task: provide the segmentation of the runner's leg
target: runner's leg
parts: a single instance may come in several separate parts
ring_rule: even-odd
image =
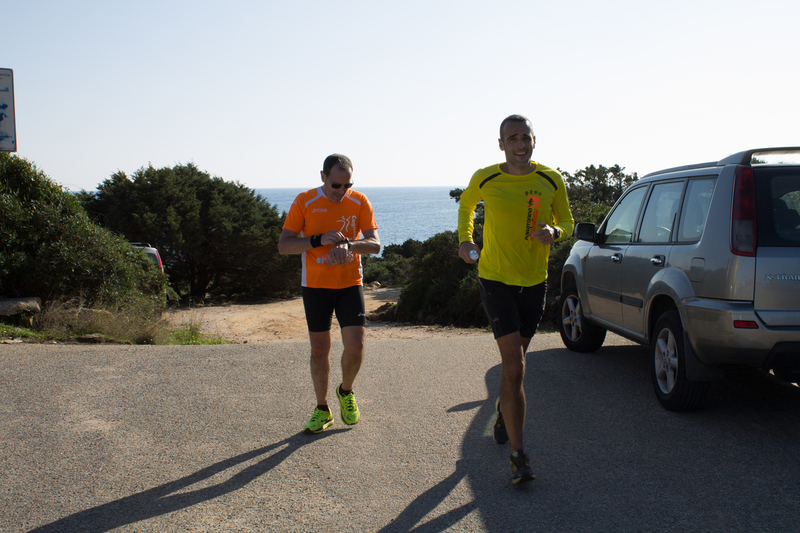
[[[347,391],[353,389],[353,384],[363,362],[365,338],[365,328],[360,326],[348,326],[341,329],[344,348],[341,361],[342,369],[342,388]]]
[[[309,332],[311,348],[311,354],[310,363],[312,380],[318,405],[327,405],[327,401],[330,371],[330,360],[331,336],[330,331],[324,331],[322,332]]]
[[[335,308],[336,316],[341,328],[342,340],[344,346],[341,363],[342,367],[342,388],[347,391],[352,390],[354,382],[359,371],[364,357],[365,331],[365,304],[362,286],[354,286],[342,290],[338,293]]]
[[[310,365],[312,381],[314,386],[317,405],[327,405],[327,401],[330,370],[330,360],[331,336],[330,331],[334,302],[331,291],[324,289],[316,289],[303,287],[302,292],[311,348]]]
[[[510,450],[513,452],[523,448],[523,431],[526,413],[526,399],[524,389],[525,361],[527,351],[542,314],[546,285],[546,281],[536,286],[511,292],[516,299],[520,315],[520,331],[497,339],[503,361],[503,368],[501,376],[501,385],[500,402],[509,437]],[[521,407],[518,418],[510,422],[503,403],[503,390],[506,386],[510,392],[505,392],[512,397],[512,410],[515,402]],[[512,435],[518,430],[519,438],[515,439]],[[506,369],[507,363],[511,364],[507,373]],[[517,387],[520,392],[516,395]]]
[[[523,432],[526,409],[526,401],[523,383],[525,372],[525,350],[523,349],[524,341],[520,336],[519,332],[515,332],[500,337],[496,339],[500,351],[502,362],[500,390],[499,396],[500,400],[500,405],[509,439],[509,445],[512,452],[523,448]]]

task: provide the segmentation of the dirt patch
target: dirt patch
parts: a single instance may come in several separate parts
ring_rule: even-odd
[[[166,310],[164,316],[174,328],[189,323],[197,323],[205,333],[218,336],[232,343],[257,343],[299,341],[307,340],[308,336],[302,299],[299,297],[288,300],[258,304],[237,304],[175,309]],[[435,336],[487,335],[485,331],[477,329],[466,329],[436,326],[422,326],[400,325],[393,323],[367,321],[367,339],[394,339],[423,338]],[[366,312],[369,316],[381,307],[398,301],[401,289],[392,287],[371,289],[364,287]],[[338,324],[334,315],[333,321],[332,336],[333,340],[341,339]]]

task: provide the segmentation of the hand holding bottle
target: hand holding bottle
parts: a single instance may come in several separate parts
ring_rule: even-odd
[[[474,264],[480,257],[480,250],[477,245],[470,241],[466,241],[460,244],[459,251],[459,255],[466,263],[470,264]]]
[[[329,265],[336,264],[335,259],[332,254],[333,253],[329,253],[317,258],[317,263]],[[353,253],[347,250],[346,261],[343,263],[337,263],[339,264],[343,264],[351,262],[355,259]]]
[[[318,263],[329,265],[342,265],[354,261],[355,258],[353,252],[350,251],[350,240],[344,239],[343,241],[336,243],[329,253],[317,258]]]

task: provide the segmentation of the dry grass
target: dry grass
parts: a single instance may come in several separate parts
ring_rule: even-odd
[[[186,320],[182,322],[179,329],[172,332],[172,340],[171,344],[190,345],[205,344],[223,344],[225,341],[218,335],[210,335],[202,331],[201,326],[204,316],[204,311],[199,309],[193,309]]]
[[[65,341],[92,334],[102,334],[105,340],[122,343],[139,344],[165,344],[164,335],[168,336],[159,312],[134,308],[124,309],[111,309],[85,306],[81,300],[64,301],[48,302],[41,313],[35,317],[34,328],[53,340]]]
[[[194,315],[177,330],[169,328],[166,321],[162,319],[160,311],[146,306],[139,307],[117,308],[87,307],[82,300],[48,302],[41,313],[34,317],[33,328],[43,339],[67,342],[89,335],[102,335],[103,342],[111,342],[140,345],[145,344],[216,344],[225,343],[220,337],[203,333],[200,328],[201,317]]]

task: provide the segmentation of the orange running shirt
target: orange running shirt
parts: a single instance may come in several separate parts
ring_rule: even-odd
[[[332,202],[322,193],[322,186],[299,194],[292,204],[282,229],[295,232],[305,237],[337,230],[353,241],[360,237],[362,230],[378,229],[374,218],[372,206],[365,195],[350,189],[339,203]],[[328,265],[317,263],[317,259],[330,252],[333,245],[324,245],[302,253],[302,272],[301,285],[305,287],[340,289],[362,284],[362,271],[359,253],[354,255],[356,260],[342,265]]]

